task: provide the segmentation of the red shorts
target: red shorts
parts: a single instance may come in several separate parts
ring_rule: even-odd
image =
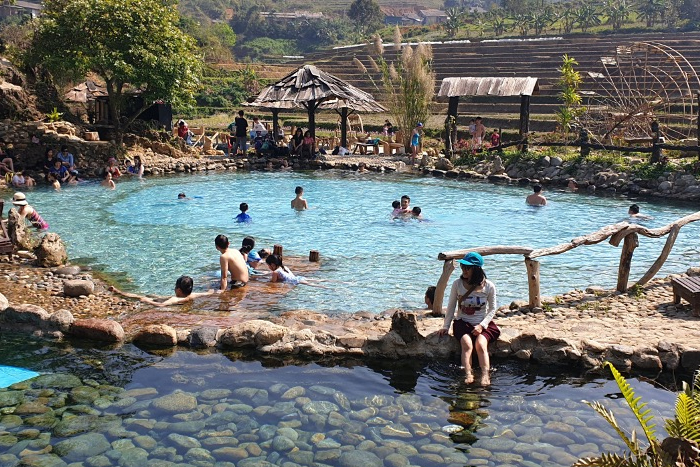
[[[453,321],[453,333],[459,342],[463,336],[468,334],[474,343],[476,336],[471,334],[475,327],[475,326],[460,319]],[[491,321],[486,329],[483,330],[481,334],[486,338],[487,342],[492,342],[497,340],[501,332],[495,322]]]

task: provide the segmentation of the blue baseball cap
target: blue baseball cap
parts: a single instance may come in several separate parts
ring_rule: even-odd
[[[458,263],[468,266],[472,266],[483,267],[484,263],[483,257],[479,253],[473,252],[469,252],[471,253],[466,254],[463,259],[459,260],[458,259]]]
[[[418,122],[416,126],[419,127],[423,127],[423,123],[422,122]]]

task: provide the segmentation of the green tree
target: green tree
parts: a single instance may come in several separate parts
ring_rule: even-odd
[[[118,143],[121,144],[123,133],[141,112],[157,100],[165,100],[175,105],[191,102],[201,74],[202,62],[194,53],[196,45],[193,39],[178,28],[179,15],[176,9],[160,0],[47,0],[32,43],[31,62],[46,69],[63,80],[82,79],[89,73],[98,74],[105,83],[108,95],[110,116],[116,130]],[[140,90],[144,105],[128,120],[122,122],[122,111],[126,105],[125,92],[128,88]]]
[[[533,19],[531,14],[518,14],[512,17],[513,23],[513,28],[518,30],[520,36],[527,36],[532,26]]]
[[[555,20],[555,16],[551,6],[546,7],[535,10],[531,17],[531,23],[535,31],[535,35],[540,36],[545,30],[547,28],[553,24]]]
[[[357,28],[364,34],[375,31],[377,29],[382,26],[382,15],[379,4],[373,0],[354,0],[351,4],[347,14],[348,17],[355,22]]]
[[[666,8],[666,2],[663,0],[642,0],[637,6],[637,11],[639,18],[645,21],[647,27],[653,27],[659,18],[663,15]]]
[[[446,32],[448,37],[451,38],[455,37],[459,30],[462,24],[461,13],[457,8],[448,8],[445,12],[447,15],[447,19],[442,25]]]
[[[602,22],[597,9],[594,5],[587,3],[580,6],[576,11],[576,21],[581,28],[582,32],[586,33],[591,26],[596,26],[601,24]]]
[[[560,89],[559,97],[563,105],[556,111],[556,116],[561,130],[564,135],[568,135],[572,125],[578,118],[582,114],[584,109],[581,106],[582,100],[579,90],[582,80],[580,73],[573,68],[578,65],[577,61],[572,57],[564,55],[562,59],[562,65],[559,69],[560,75],[559,85]]]
[[[505,32],[506,28],[506,19],[504,15],[504,11],[500,8],[496,8],[488,11],[488,19],[495,36],[501,36]]]
[[[629,3],[625,0],[605,0],[603,7],[603,12],[608,18],[607,23],[612,25],[613,30],[619,30],[625,22],[629,19],[632,9]]]

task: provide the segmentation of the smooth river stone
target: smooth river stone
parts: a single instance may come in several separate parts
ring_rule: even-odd
[[[346,395],[340,392],[336,392],[333,394],[333,398],[338,405],[345,410],[348,411],[351,409],[351,405],[349,400]]]
[[[376,454],[366,451],[353,450],[342,453],[339,460],[339,465],[342,467],[383,467],[383,462]]]
[[[276,451],[280,451],[284,452],[291,451],[295,446],[294,441],[284,436],[275,436],[272,441],[271,447]]]
[[[299,397],[304,396],[306,392],[305,388],[301,386],[296,386],[289,389],[285,392],[282,394],[281,399],[284,400],[288,400],[295,399]]]
[[[0,392],[0,408],[15,406],[19,404],[24,401],[24,391],[7,391],[5,392]]]
[[[220,460],[236,462],[248,458],[249,454],[247,450],[239,447],[222,447],[212,451],[212,455],[213,455],[215,459]]]
[[[83,385],[80,379],[73,375],[56,373],[54,374],[49,374],[41,375],[31,380],[32,388],[55,388],[68,389],[78,387]]]
[[[339,406],[334,403],[326,401],[312,401],[302,406],[302,411],[307,414],[322,414],[327,415],[335,411],[339,411]]]
[[[327,396],[335,394],[338,391],[335,389],[330,387],[319,385],[313,385],[309,387],[309,390],[316,393]]]
[[[297,464],[308,466],[312,466],[314,463],[314,453],[310,451],[293,451],[289,453],[288,452],[287,457]]]
[[[224,399],[228,397],[232,394],[232,391],[228,389],[209,389],[201,392],[199,396],[205,400],[217,400]]]
[[[315,461],[321,463],[331,462],[339,459],[341,455],[341,451],[338,449],[331,449],[329,450],[325,450],[317,451],[314,458]]]
[[[408,458],[400,454],[392,453],[384,458],[384,463],[385,467],[407,467],[410,463]]]
[[[284,427],[277,430],[277,434],[281,436],[287,437],[293,441],[297,441],[299,438],[299,433],[295,430],[291,428],[285,427]]]
[[[215,458],[212,456],[208,450],[201,448],[193,448],[185,452],[184,459],[189,462],[211,464],[215,462]]]
[[[384,426],[381,430],[381,434],[385,436],[398,437],[405,438],[409,438],[413,437],[410,431],[404,426],[400,424],[391,423],[391,424]]]
[[[197,406],[197,400],[195,396],[191,394],[183,392],[178,392],[158,398],[152,401],[152,406],[161,410],[172,413],[178,413],[189,412],[195,410]]]
[[[352,419],[359,420],[365,422],[369,419],[374,416],[378,413],[377,409],[373,407],[368,407],[363,409],[351,412],[347,415]]]
[[[62,458],[67,461],[81,461],[86,458],[102,454],[113,448],[104,435],[97,433],[90,433],[82,435],[56,443],[53,447],[53,452]]]
[[[175,433],[170,433],[167,437],[172,443],[180,447],[185,449],[189,449],[201,447],[200,443],[197,439]]]

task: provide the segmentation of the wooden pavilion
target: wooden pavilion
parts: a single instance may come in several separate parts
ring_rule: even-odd
[[[324,109],[335,110],[341,115],[341,145],[347,148],[347,117],[349,112],[387,112],[385,108],[375,101],[372,95],[361,90],[338,78],[311,65],[305,65],[274,84],[264,89],[250,105],[271,109],[273,113],[273,130],[277,135],[278,127],[278,121],[277,116],[280,109],[288,109],[302,107],[307,109],[309,121],[309,130],[315,138],[315,111]]]
[[[519,134],[522,141],[529,133],[530,96],[539,94],[538,78],[526,77],[449,77],[443,79],[437,97],[449,97],[448,110],[448,118],[453,117],[452,121],[455,122],[458,115],[459,98],[465,96],[489,96],[502,97],[521,96]],[[450,130],[451,136],[446,134],[445,143],[446,154],[452,154],[454,137],[456,130],[456,122]]]

